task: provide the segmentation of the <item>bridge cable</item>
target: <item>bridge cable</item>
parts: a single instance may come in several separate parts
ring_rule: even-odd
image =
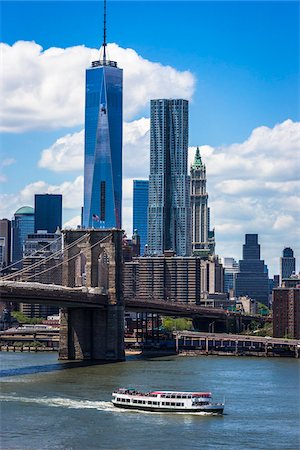
[[[30,279],[42,274],[59,267],[60,266],[67,263],[77,257],[81,253],[77,253],[79,254],[74,255],[66,260],[64,261],[62,261],[54,266],[46,269],[38,273],[27,277],[26,280],[23,281],[27,282]],[[91,249],[97,245],[101,243],[109,237],[111,237],[111,234],[109,234],[102,239],[93,244],[90,248]]]
[[[4,272],[3,271],[8,269],[8,268],[12,267],[17,264],[23,261],[27,258],[29,258],[33,256],[38,252],[41,250],[35,250],[34,252],[29,255],[25,256],[21,259],[11,264],[0,269],[0,272]],[[42,250],[46,249],[48,247],[53,244],[57,243],[60,239],[61,241],[61,235],[59,238],[51,242],[44,247],[43,248]]]
[[[71,248],[77,244],[85,238],[88,234],[89,233],[86,233],[78,239],[62,249],[58,250],[58,251],[53,253],[49,256],[45,258],[43,258],[39,261],[12,274],[7,275],[3,277],[1,277],[1,281],[7,281],[11,279],[15,278],[27,272],[32,269],[37,267],[52,259],[65,251]]]

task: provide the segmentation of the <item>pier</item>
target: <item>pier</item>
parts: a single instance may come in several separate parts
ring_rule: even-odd
[[[285,339],[268,337],[228,334],[221,334],[181,331],[183,332],[173,332],[176,345],[176,352],[181,355],[185,354],[192,355],[221,355],[244,356],[262,356],[267,357],[286,356],[299,358],[300,350],[300,340]]]

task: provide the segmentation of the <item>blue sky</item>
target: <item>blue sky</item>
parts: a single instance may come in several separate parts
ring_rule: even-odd
[[[179,75],[188,70],[193,78],[193,86],[186,87],[190,100],[190,146],[209,146],[232,158],[231,144],[246,142],[254,129],[264,126],[272,130],[289,119],[294,123],[299,122],[299,2],[201,2],[164,2],[108,1],[108,42],[115,42],[123,49],[132,48],[142,59],[173,67]],[[45,50],[54,47],[65,49],[83,45],[87,48],[99,48],[102,40],[102,2],[39,2],[10,1],[2,3],[2,30],[1,41],[11,46],[17,41],[34,41]],[[1,156],[5,163],[2,170],[3,178],[0,189],[8,203],[11,194],[20,199],[26,198],[25,194],[18,197],[20,191],[33,182],[44,182],[43,190],[51,185],[60,186],[66,182],[72,183],[74,179],[82,174],[82,167],[74,165],[73,170],[56,171],[46,165],[38,166],[42,150],[49,148],[61,137],[81,131],[83,127],[82,119],[75,120],[66,127],[63,120],[56,125],[45,117],[44,123],[22,130],[16,126],[1,135]],[[228,174],[219,172],[217,178],[212,176],[208,182],[212,203],[216,202],[216,215],[212,214],[218,239],[218,224],[220,229],[219,238],[224,243],[219,246],[219,251],[239,258],[245,227],[239,228],[236,235],[229,234],[217,205],[219,195],[215,187],[238,178],[236,173]],[[250,232],[260,232],[262,243],[268,244],[279,239],[279,245],[265,255],[276,273],[275,259],[283,245],[294,245],[294,235],[280,223],[279,229],[274,216],[274,232],[264,236],[264,229],[269,225],[253,222]],[[271,198],[267,187],[262,194],[233,194],[226,200],[235,203],[243,198],[259,202],[261,207],[268,202],[274,210],[274,185]],[[9,69],[29,78],[31,56],[24,62],[24,53],[15,52],[14,56],[19,55]],[[132,113],[128,122],[149,117],[148,105],[146,101]],[[64,211],[65,221],[78,214],[79,205],[72,205]],[[279,205],[282,217],[292,217],[296,220],[295,214]],[[9,110],[10,124],[14,122],[17,112],[16,108]],[[297,179],[285,176],[281,181],[290,185]],[[123,204],[130,216],[130,194]],[[124,178],[138,177],[139,173],[124,173]],[[288,123],[285,129],[287,136],[293,134]],[[12,213],[6,204],[2,214]],[[84,96],[84,83],[77,88]],[[285,219],[289,226],[293,226],[293,219]],[[276,172],[272,182],[281,180]],[[286,151],[295,151],[293,142]],[[141,171],[140,176],[146,177],[147,169]],[[232,224],[238,224],[238,218],[232,218]],[[211,155],[207,149],[207,164]],[[44,107],[51,108],[53,100]],[[16,89],[10,82],[9,89]],[[33,73],[32,84],[37,75]],[[286,239],[287,232],[292,240]],[[294,197],[294,191],[287,195]]]

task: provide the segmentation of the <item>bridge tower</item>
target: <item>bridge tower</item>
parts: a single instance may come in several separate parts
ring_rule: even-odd
[[[122,231],[117,229],[93,230],[63,230],[64,253],[63,274],[63,285],[74,288],[79,287],[107,296],[106,306],[89,308],[73,307],[65,308],[61,310],[59,358],[65,360],[102,360],[119,361],[124,359],[124,309],[122,275],[123,266],[122,255]]]

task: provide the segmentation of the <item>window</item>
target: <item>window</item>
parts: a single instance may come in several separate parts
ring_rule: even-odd
[[[137,400],[133,400],[133,403],[137,403]]]

